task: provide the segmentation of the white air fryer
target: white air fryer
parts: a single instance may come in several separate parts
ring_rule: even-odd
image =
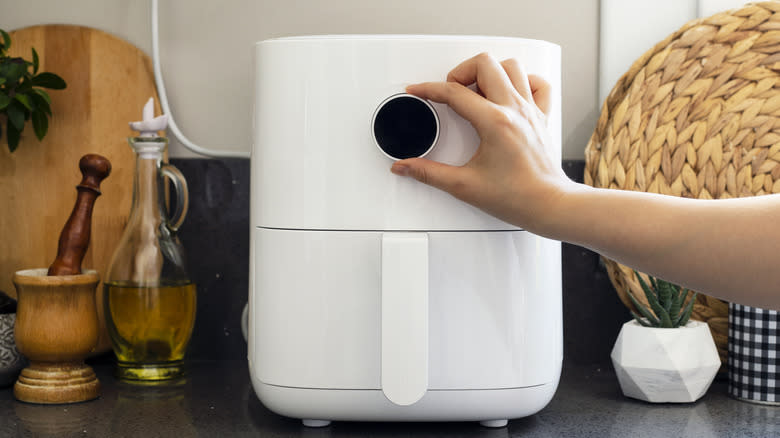
[[[516,57],[529,73],[539,75],[553,85],[553,110],[548,122],[555,144],[549,153],[560,161],[560,47],[544,41],[494,37],[351,35],[280,38],[257,43],[254,136],[251,165],[251,266],[249,300],[248,355],[252,383],[261,402],[277,414],[302,419],[307,426],[323,426],[334,420],[367,421],[479,421],[486,426],[501,427],[510,419],[535,414],[551,400],[558,384],[562,361],[561,262],[560,243],[542,238],[496,219],[440,191],[389,171],[394,159],[423,155],[433,160],[458,165],[467,162],[478,146],[478,138],[472,126],[446,106],[403,94],[406,84],[443,80],[455,65],[483,51],[499,59]]]

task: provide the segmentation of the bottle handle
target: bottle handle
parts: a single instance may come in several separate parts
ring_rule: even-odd
[[[189,205],[189,199],[188,188],[186,180],[180,171],[174,166],[163,162],[160,169],[161,174],[169,178],[173,184],[176,194],[176,209],[173,214],[169,218],[167,226],[171,231],[177,231],[185,219]]]

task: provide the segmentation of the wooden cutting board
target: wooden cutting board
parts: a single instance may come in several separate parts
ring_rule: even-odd
[[[0,289],[13,296],[17,295],[11,279],[14,272],[21,269],[48,267],[55,258],[59,234],[70,214],[76,198],[75,187],[82,178],[77,163],[85,153],[97,153],[108,158],[112,164],[112,173],[101,185],[102,195],[96,201],[93,214],[91,243],[81,268],[95,268],[101,277],[105,276],[111,256],[120,238],[131,207],[135,157],[125,138],[134,135],[127,123],[141,119],[142,107],[149,97],[157,98],[151,59],[139,49],[129,43],[102,31],[85,27],[65,25],[45,25],[25,28],[11,32],[12,42],[9,54],[31,60],[31,47],[35,48],[40,58],[40,71],[49,71],[59,75],[68,83],[65,90],[48,90],[52,100],[48,135],[40,143],[35,136],[30,121],[25,127],[18,149],[13,154],[8,151],[4,126],[0,149]],[[97,353],[109,350],[110,344],[105,327],[101,284],[96,292],[101,329]],[[161,113],[157,102],[155,115]]]

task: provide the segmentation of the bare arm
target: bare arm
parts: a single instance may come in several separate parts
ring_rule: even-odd
[[[475,127],[482,143],[474,156],[465,166],[455,167],[423,159],[410,159],[396,162],[391,170],[396,174],[409,176],[436,187],[497,217],[540,235],[581,245],[635,268],[720,298],[756,306],[780,309],[780,261],[775,258],[780,244],[780,203],[780,195],[728,200],[703,201],[637,192],[597,189],[572,182],[563,173],[558,163],[553,163],[545,151],[550,144],[545,122],[549,104],[549,86],[539,78],[527,76],[515,60],[499,62],[484,54],[463,62],[452,71],[445,82],[420,84],[407,88],[410,93],[449,105]],[[477,82],[479,94],[465,87]]]
[[[552,216],[541,233],[587,247],[624,264],[722,299],[767,308],[780,308],[780,261],[777,257],[780,240],[780,223],[774,218],[780,218],[780,195],[724,200],[696,200],[636,192],[600,189],[579,185],[559,203],[564,210]]]

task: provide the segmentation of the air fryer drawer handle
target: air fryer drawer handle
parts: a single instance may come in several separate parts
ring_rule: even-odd
[[[401,406],[411,405],[421,399],[427,390],[428,384],[428,237],[426,233],[384,233],[382,237],[382,251],[381,342],[381,383],[383,392],[390,401]]]

